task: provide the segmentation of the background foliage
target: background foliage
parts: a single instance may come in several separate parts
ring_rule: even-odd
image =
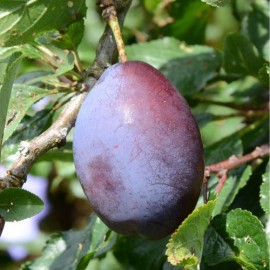
[[[40,237],[24,246],[28,251],[28,256],[21,261],[15,262],[7,251],[11,243],[4,241],[0,242],[0,269],[79,269],[104,269],[121,270],[125,269],[152,270],[196,269],[196,263],[203,269],[269,269],[269,165],[267,159],[259,159],[250,164],[242,165],[230,171],[226,182],[218,198],[215,191],[219,180],[214,174],[209,180],[209,196],[211,200],[204,206],[201,197],[196,209],[183,223],[172,237],[156,241],[148,241],[135,236],[122,236],[110,231],[94,214],[89,215],[92,211],[86,200],[76,177],[72,156],[72,132],[65,146],[47,153],[39,159],[31,170],[31,174],[45,177],[47,183],[45,204],[51,207],[39,221]],[[252,151],[255,147],[268,143],[269,133],[268,96],[269,78],[269,0],[235,0],[231,1],[201,0],[176,1],[134,0],[126,18],[123,31],[129,60],[142,60],[156,67],[172,81],[187,100],[199,124],[205,149],[206,166],[227,159],[234,155],[243,155]],[[105,25],[93,1],[40,0],[28,1],[16,1],[2,0],[0,5],[0,136],[3,146],[1,150],[1,162],[5,167],[11,164],[21,141],[30,140],[42,132],[54,122],[63,106],[74,94],[75,89],[64,80],[63,76],[73,82],[80,82],[83,77],[82,69],[88,67],[94,59],[96,47]],[[43,202],[32,193],[15,189],[8,189],[0,193],[0,213],[8,221],[20,220],[34,215],[43,208]]]

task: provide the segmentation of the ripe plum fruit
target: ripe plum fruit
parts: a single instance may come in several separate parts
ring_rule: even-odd
[[[99,217],[113,230],[119,233],[128,234],[137,233],[145,238],[154,239],[159,239],[171,234],[192,211],[196,205],[200,192],[204,171],[203,147],[197,125],[187,103],[172,84],[157,70],[144,62],[130,61],[113,65],[106,70],[86,98],[79,112],[74,131],[74,160],[78,177],[91,205]]]

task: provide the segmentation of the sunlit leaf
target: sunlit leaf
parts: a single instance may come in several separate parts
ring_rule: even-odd
[[[269,9],[269,1],[265,0],[255,0],[250,3],[250,8],[248,8],[244,17],[242,21],[242,28],[244,33],[249,36],[249,38],[257,48],[259,53],[263,58],[269,62],[270,60],[269,49],[270,51],[269,30],[269,22],[270,18]]]
[[[215,201],[210,201],[206,204],[201,206],[194,211],[186,219],[180,226],[177,230],[171,237],[167,246],[166,254],[168,257],[168,261],[173,265],[185,266],[194,265],[200,263],[203,249],[204,235],[207,228],[210,222],[213,209],[215,205]]]
[[[4,77],[4,81],[2,85],[0,85],[0,98],[1,102],[0,111],[0,160],[1,158],[1,153],[2,143],[6,140],[4,139],[3,141],[3,137],[6,119],[8,119],[9,115],[8,108],[10,101],[12,91],[12,87],[15,79],[16,74],[20,61],[20,54],[14,54],[10,59],[8,65],[7,65]]]
[[[201,0],[201,1],[206,3],[212,6],[219,7],[227,5],[229,3],[230,3],[231,0]]]
[[[263,183],[261,184],[260,191],[260,202],[261,206],[267,215],[270,215],[270,171],[269,173],[270,164],[268,164],[266,171],[263,175],[262,177],[263,179]]]
[[[86,9],[84,0],[75,1],[57,0],[58,1],[50,0],[31,0],[19,1],[1,0],[0,5],[0,47],[10,46],[27,43],[32,41],[43,32],[54,29],[61,30],[74,22],[82,19],[85,15]]]
[[[0,60],[2,61],[8,59],[12,54],[16,52],[20,53],[24,56],[29,58],[42,58],[42,54],[38,49],[33,46],[29,44],[22,44],[24,45],[19,45],[8,47],[4,47],[0,48]]]
[[[63,49],[76,50],[77,47],[81,41],[82,38],[84,33],[84,21],[82,20],[77,22],[70,24],[64,32],[62,29],[61,33],[58,31],[54,31],[46,33],[45,33],[39,38],[37,40],[45,45],[51,44],[59,48]]]
[[[9,188],[4,190],[0,194],[0,215],[7,221],[17,221],[25,219],[33,216],[39,213],[44,208],[44,204],[42,200],[34,194],[28,191],[24,190],[20,188]]]
[[[17,127],[16,130],[11,137],[7,140],[3,146],[2,153],[2,162],[3,160],[4,162],[7,157],[16,153],[18,149],[19,145],[21,141],[26,141],[32,139],[36,136],[37,136],[49,126],[47,125],[51,122],[53,114],[51,114],[50,110],[42,110],[38,112],[32,117],[26,115]]]
[[[214,211],[213,212],[213,216],[221,213],[224,211],[226,211],[238,193],[240,189],[242,189],[246,184],[250,177],[252,173],[251,167],[247,166],[244,171],[241,167],[239,170],[235,170],[228,178],[225,183],[217,199]]]
[[[254,270],[261,270],[268,269],[269,264],[268,245],[265,231],[261,223],[258,218],[247,211],[239,209],[235,209],[226,214],[219,215],[214,218],[206,234],[204,254],[204,259],[208,265],[215,265],[227,261],[235,261],[245,269]]]
[[[227,36],[224,45],[224,67],[226,71],[232,73],[248,75],[252,75],[258,78],[258,73],[261,67],[263,66],[264,62],[260,57],[255,47],[246,36],[236,33]]]
[[[4,135],[3,142],[5,142],[12,134],[15,130],[22,119],[30,107],[32,105],[39,100],[47,95],[56,93],[54,91],[50,91],[46,89],[41,88],[24,84],[14,84],[13,87],[11,99],[9,104],[7,117],[6,122]]]

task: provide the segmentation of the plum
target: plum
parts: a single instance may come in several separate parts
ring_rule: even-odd
[[[75,124],[73,149],[75,166],[79,180],[90,203],[95,212],[107,226],[118,233],[127,234],[136,233],[148,239],[160,239],[172,233],[193,210],[199,197],[204,171],[204,162],[203,149],[200,134],[195,120],[186,101],[168,79],[163,76],[157,69],[143,62],[137,61],[126,61],[128,62],[114,64],[105,71],[86,98],[81,107]]]

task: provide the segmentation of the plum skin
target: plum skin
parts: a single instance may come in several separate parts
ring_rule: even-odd
[[[75,126],[73,147],[75,168],[81,184],[88,199],[95,212],[108,227],[121,234],[131,234],[136,233],[148,239],[160,239],[172,233],[195,207],[199,196],[204,172],[204,160],[202,142],[197,125],[187,103],[174,86],[155,68],[143,62],[135,61],[129,61],[124,63],[114,64],[105,71],[84,101],[78,115]]]

